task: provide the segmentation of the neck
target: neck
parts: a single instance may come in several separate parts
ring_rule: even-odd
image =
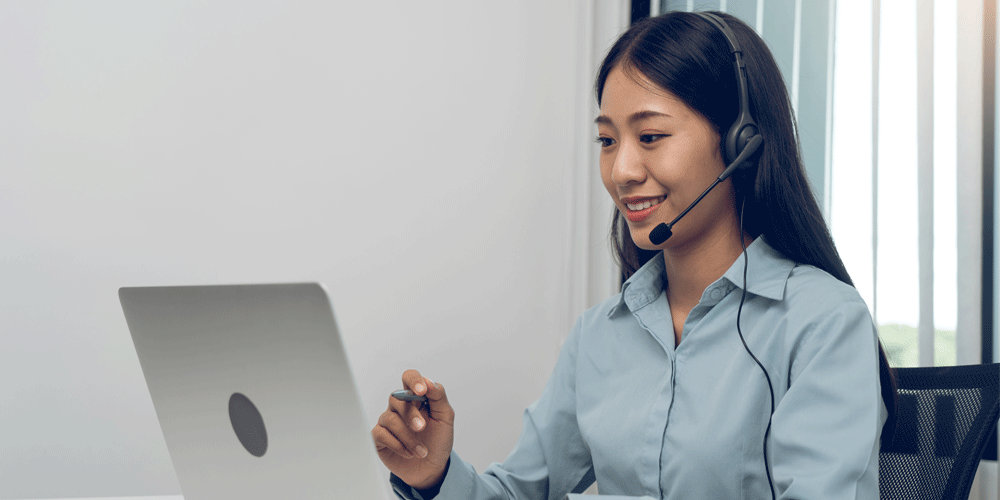
[[[683,245],[678,247],[665,249],[663,255],[667,280],[667,297],[671,305],[677,305],[689,310],[699,301],[705,289],[721,277],[728,270],[743,251],[740,239],[741,235],[747,247],[753,240],[746,234],[740,234],[739,227],[733,227],[731,231],[723,231],[712,235],[694,245]]]

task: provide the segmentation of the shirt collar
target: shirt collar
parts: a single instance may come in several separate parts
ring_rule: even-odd
[[[626,307],[633,311],[637,310],[653,301],[663,290],[664,269],[665,269],[662,253],[658,253],[641,267],[627,280],[623,283],[618,302],[610,310],[608,314],[609,317]]]
[[[792,269],[796,266],[795,262],[788,259],[764,241],[763,237],[758,237],[746,250],[748,264],[747,269],[746,288],[747,292],[774,300],[779,301],[783,299],[787,281]],[[742,253],[722,277],[737,287],[743,288],[744,257]]]
[[[746,250],[748,264],[747,271],[747,292],[778,301],[783,299],[788,276],[797,263],[786,258],[776,250],[766,243],[762,237],[758,237]],[[641,267],[623,284],[621,293],[617,302],[608,312],[609,318],[625,307],[634,311],[647,305],[662,293],[664,284],[664,265],[662,254],[657,254]],[[728,281],[737,287],[743,287],[744,258],[742,253],[720,279]]]

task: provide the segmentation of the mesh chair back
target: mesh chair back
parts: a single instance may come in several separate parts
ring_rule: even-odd
[[[879,460],[880,499],[885,500],[938,500],[967,499],[980,459],[987,444],[987,438],[994,433],[1000,413],[1000,364],[967,366],[895,369],[899,393],[896,431],[890,445],[881,449]]]

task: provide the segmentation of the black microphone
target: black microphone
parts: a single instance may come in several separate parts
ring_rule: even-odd
[[[762,142],[763,138],[759,133],[751,138],[738,156],[702,194],[672,221],[669,223],[661,223],[652,230],[649,235],[650,242],[654,245],[659,245],[663,243],[672,236],[672,227],[711,191],[715,187],[727,178],[742,164],[752,155],[756,152]]]

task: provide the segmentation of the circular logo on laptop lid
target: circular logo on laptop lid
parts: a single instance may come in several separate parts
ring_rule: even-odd
[[[240,442],[249,453],[257,457],[262,457],[266,452],[268,443],[266,430],[261,414],[251,400],[241,393],[236,392],[232,394],[229,400],[229,414],[232,426]]]

